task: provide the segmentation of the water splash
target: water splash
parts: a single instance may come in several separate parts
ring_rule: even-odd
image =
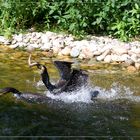
[[[126,99],[133,102],[140,102],[140,96],[137,96],[133,95],[133,91],[128,87],[119,85],[118,83],[114,83],[109,90],[107,90],[97,86],[93,88],[94,87],[88,86],[84,86],[77,90],[72,92],[63,92],[58,95],[55,95],[49,92],[45,92],[47,96],[51,98],[56,100],[60,100],[66,102],[66,103],[81,102],[90,103],[94,101],[92,99],[91,101],[92,94],[91,96],[91,91],[99,91],[99,93],[97,97],[95,98],[97,102],[99,100],[108,101],[112,101],[120,99]]]
[[[55,95],[49,92],[45,92],[46,95],[51,98],[56,100],[60,100],[66,102],[66,103],[81,102],[90,103],[94,101],[92,99],[91,101],[92,94],[91,96],[91,91],[99,91],[99,93],[97,97],[94,99],[108,101],[112,101],[120,99],[126,99],[133,102],[140,102],[140,96],[135,96],[133,92],[129,87],[123,86],[118,83],[113,83],[111,87],[107,90],[103,88],[96,86],[91,86],[93,87],[89,86],[91,85],[83,86],[75,91],[71,92],[63,92],[58,95]],[[38,88],[39,88],[45,85],[43,83],[42,81],[39,81],[36,86]]]
[[[109,90],[101,89],[100,87],[96,87],[96,91],[97,89],[100,93],[97,98],[98,99],[106,100],[107,101],[111,101],[120,99],[124,99],[128,100],[132,102],[140,102],[140,96],[135,96],[132,90],[128,87],[119,85],[118,83],[113,83],[110,89]]]
[[[89,87],[86,87],[85,86],[81,87],[82,88],[75,90],[77,91],[69,92],[63,92],[58,95],[55,95],[49,92],[47,92],[47,96],[53,99],[57,100],[61,100],[68,103],[79,102],[83,102],[88,103],[92,102],[90,92],[91,91]]]

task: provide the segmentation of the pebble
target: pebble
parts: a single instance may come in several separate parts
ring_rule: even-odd
[[[127,68],[128,72],[135,72],[136,70],[137,69],[133,66],[128,66]]]
[[[49,51],[51,49],[52,45],[53,44],[47,42],[42,46],[39,48],[44,51]]]
[[[122,62],[126,61],[131,57],[127,54],[122,54],[120,57],[120,61]]]
[[[104,62],[109,63],[111,62],[111,55],[107,55],[104,59]]]
[[[55,45],[52,49],[54,54],[57,54],[62,51],[61,50],[59,47],[55,47]]]
[[[86,58],[85,54],[80,54],[78,58],[81,59],[85,59]]]
[[[73,48],[72,49],[70,53],[70,56],[73,57],[78,57],[80,53],[80,50],[75,47]]]
[[[126,48],[122,47],[113,47],[112,50],[112,52],[118,55],[127,54],[128,52],[128,50]]]
[[[18,47],[20,45],[16,44],[13,44],[9,46],[11,49],[14,49]]]
[[[118,62],[119,60],[119,56],[116,54],[111,54],[111,60],[114,62]]]
[[[140,63],[135,63],[135,68],[138,70],[140,70]]]
[[[61,51],[62,55],[66,56],[70,55],[71,49],[68,47],[65,48]]]
[[[31,53],[32,51],[33,53],[34,49],[32,46],[28,46],[27,45],[26,50]]]
[[[13,39],[14,37],[14,41],[15,40],[18,42],[22,42],[23,36],[24,35],[20,34],[18,35],[14,35]]]
[[[110,50],[106,50],[103,54],[97,57],[96,58],[97,61],[101,61],[105,59],[105,58],[110,52]]]
[[[86,59],[93,58],[93,53],[91,49],[88,48],[90,47],[83,47],[82,50],[81,54],[83,54],[84,55]]]

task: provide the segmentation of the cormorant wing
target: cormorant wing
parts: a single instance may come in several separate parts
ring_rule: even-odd
[[[70,79],[71,75],[71,65],[73,62],[59,61],[54,61],[55,66],[58,68],[61,78],[61,80],[68,81]]]
[[[82,85],[87,85],[88,83],[88,74],[86,73],[87,72],[80,69],[78,71],[77,69],[73,69],[70,79],[65,87],[65,89],[63,90],[68,91],[72,91],[77,89],[78,88],[84,86]]]
[[[68,92],[76,90],[84,85],[86,86],[88,83],[88,75],[85,71],[81,70],[72,69],[74,70],[71,72],[71,74],[70,79],[68,81],[64,80],[59,80],[58,84],[56,86],[59,88],[55,90],[54,93],[59,93],[64,92],[62,91]]]

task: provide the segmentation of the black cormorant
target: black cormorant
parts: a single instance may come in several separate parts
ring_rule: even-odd
[[[37,62],[33,63],[31,63],[31,56],[30,54],[28,61],[29,66],[31,67],[35,66],[39,69],[41,70],[41,77],[44,84],[50,92],[54,94],[58,94],[62,92],[68,92],[73,91],[80,88],[82,86],[86,84],[87,84],[88,78],[88,76],[83,70],[71,69],[72,62],[60,61],[54,61],[55,66],[58,68],[60,75],[60,80],[55,84],[51,84],[48,72],[46,66]],[[36,93],[23,93],[14,88],[10,87],[5,87],[7,88],[0,89],[0,95],[6,94],[12,92],[18,98],[30,101],[32,100],[35,101],[40,101],[38,102],[46,101],[50,98],[45,95]],[[91,99],[94,99],[100,93],[97,91],[92,91],[90,92],[91,96]]]
[[[31,63],[31,56],[30,54],[28,61],[28,63],[30,67],[37,66],[37,68],[41,70],[41,77],[44,84],[50,92],[54,93],[55,94],[59,93],[64,91],[65,92],[73,91],[82,86],[83,85],[87,84],[88,76],[83,70],[71,69],[72,62],[60,61],[54,61],[55,66],[56,66],[59,71],[60,75],[60,80],[54,85],[55,84],[51,84],[49,75],[47,69],[47,67],[46,66],[41,64],[37,62],[33,63]]]

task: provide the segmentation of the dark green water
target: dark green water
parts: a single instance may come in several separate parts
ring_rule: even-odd
[[[52,101],[39,104],[37,103],[30,103],[23,101],[15,99],[12,95],[7,95],[0,98],[0,136],[91,136],[96,139],[100,138],[111,139],[140,139],[140,85],[139,87],[140,80],[140,76],[137,74],[130,75],[123,73],[100,72],[96,72],[92,71],[94,72],[89,73],[90,79],[90,84],[92,88],[100,90],[101,94],[97,100],[93,102],[89,101],[87,97],[81,99],[81,101],[77,101],[77,98],[81,98],[78,94],[87,95],[88,90],[83,88],[83,90],[78,93],[73,93],[74,95],[68,94],[65,98],[61,97],[66,95],[61,95],[60,101],[54,99]],[[20,58],[15,58],[15,53],[5,53],[4,58],[1,52],[0,54],[0,88],[11,86],[25,92],[36,92],[42,94],[47,90],[43,85],[38,85],[40,80],[40,76],[36,68],[30,69],[27,65],[27,57],[26,53],[25,56]],[[48,65],[49,71],[52,81],[56,81],[58,78],[58,73],[53,65]],[[84,138],[77,137],[76,139],[80,139]],[[61,137],[56,137],[61,139]]]

